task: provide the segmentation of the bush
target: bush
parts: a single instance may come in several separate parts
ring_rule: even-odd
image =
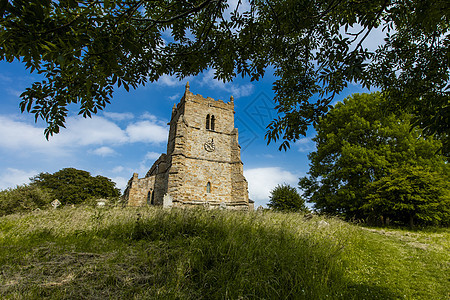
[[[57,199],[61,201],[62,204],[87,204],[90,200],[100,198],[117,198],[120,194],[120,190],[115,187],[115,183],[110,180],[110,179],[100,175],[93,177],[89,172],[72,168],[65,168],[52,174],[46,173],[41,173],[31,179],[32,185],[51,190]]]
[[[54,200],[54,195],[49,191],[35,186],[25,185],[15,187],[0,191],[0,216],[11,214],[18,212],[22,212],[29,211],[33,210],[37,208],[43,208],[49,206],[50,202]]]
[[[296,189],[287,184],[282,184],[284,185],[279,185],[272,190],[271,193],[270,200],[268,206],[273,209],[277,211],[305,211],[307,210],[304,199],[300,196]]]
[[[366,209],[369,216],[382,216],[382,220],[388,218],[394,221],[399,221],[412,227],[416,224],[425,225],[439,225],[444,226],[448,225],[450,218],[450,185],[447,176],[418,167],[409,166],[405,166],[401,168],[393,169],[392,173],[370,184],[369,189],[370,193],[366,196],[366,204],[362,207]]]

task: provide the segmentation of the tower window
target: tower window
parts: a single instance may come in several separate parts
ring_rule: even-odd
[[[210,125],[212,131],[213,130],[215,129],[215,119],[214,115],[212,115],[211,120],[211,127]]]
[[[206,129],[209,130],[214,130],[215,128],[215,116],[213,115],[208,114],[206,117]]]
[[[206,192],[209,193],[211,192],[211,184],[209,181],[206,186]]]

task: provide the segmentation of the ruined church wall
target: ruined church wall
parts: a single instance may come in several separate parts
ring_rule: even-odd
[[[138,180],[137,176],[131,179],[129,184],[127,188],[128,192],[127,194],[128,201],[127,206],[142,206],[147,205],[148,192],[154,189],[156,176],[152,176],[139,179]]]
[[[168,174],[167,172],[163,172],[157,174],[142,178],[137,178],[137,174],[131,179],[125,192],[124,196],[127,201],[127,206],[143,206],[151,204],[152,196],[154,205],[162,205],[163,201],[163,195],[167,192]]]

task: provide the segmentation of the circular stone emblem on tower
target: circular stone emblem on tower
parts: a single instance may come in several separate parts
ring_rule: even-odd
[[[212,138],[211,141],[206,142],[204,145],[204,149],[209,152],[211,152],[215,150],[215,146]]]

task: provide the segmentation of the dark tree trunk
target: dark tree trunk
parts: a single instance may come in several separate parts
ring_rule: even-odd
[[[414,221],[413,223],[414,219],[413,221],[413,215],[410,215],[409,218],[409,224],[410,228],[413,228],[414,226]]]

